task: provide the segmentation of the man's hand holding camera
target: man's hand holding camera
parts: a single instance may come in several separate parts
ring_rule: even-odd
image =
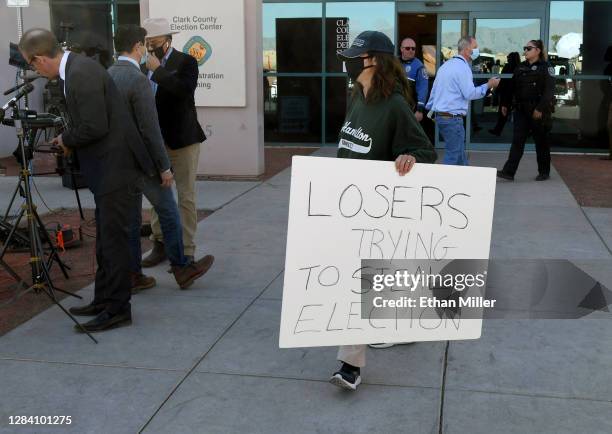
[[[50,144],[60,147],[64,156],[69,156],[72,152],[72,150],[65,146],[63,142],[62,135],[60,134],[51,140]]]

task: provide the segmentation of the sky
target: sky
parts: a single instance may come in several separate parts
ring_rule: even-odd
[[[343,2],[341,3],[327,3],[327,10],[326,15],[329,17],[343,17],[348,16],[353,27],[361,29],[378,28],[382,25],[387,27],[393,29],[395,21],[395,7],[394,2],[364,3]],[[270,3],[263,4],[263,38],[275,37],[275,18],[308,17],[322,17],[322,8],[321,4],[310,4],[302,3],[292,4],[284,3],[280,4]]]
[[[584,10],[583,1],[552,1],[551,4],[551,19],[560,19],[564,20],[577,19],[582,20]]]

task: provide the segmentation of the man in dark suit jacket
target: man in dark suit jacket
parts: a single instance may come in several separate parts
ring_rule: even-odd
[[[69,127],[52,141],[62,148],[65,154],[76,152],[82,172],[94,197],[96,205],[96,255],[98,266],[96,273],[94,299],[89,305],[69,309],[74,315],[95,316],[82,326],[90,332],[131,324],[128,230],[129,218],[133,213],[143,176],[156,176],[156,169],[128,113],[124,102],[108,73],[101,65],[87,57],[61,50],[55,36],[46,29],[31,29],[24,34],[20,41],[19,47],[26,61],[42,75],[51,78],[59,76],[64,91],[69,118]]]
[[[208,270],[214,261],[212,254],[194,262],[188,261],[184,253],[180,215],[171,188],[173,177],[170,164],[158,122],[158,118],[154,98],[149,81],[140,71],[139,64],[145,52],[145,29],[135,25],[119,26],[114,38],[115,48],[119,55],[117,61],[108,71],[126,102],[127,107],[150,154],[156,165],[159,177],[147,179],[143,185],[143,192],[158,214],[163,236],[165,252],[170,260],[172,272],[181,289],[185,289]],[[141,263],[140,231],[141,221],[141,205],[130,222],[130,231],[132,292],[152,287],[156,283],[154,278],[142,274]]]
[[[147,47],[150,53],[146,65],[152,88],[154,92],[160,127],[175,174],[179,208],[183,227],[183,241],[185,255],[192,261],[196,246],[194,240],[197,227],[197,216],[195,198],[195,185],[201,144],[206,138],[198,121],[194,98],[199,72],[196,58],[172,48],[172,32],[167,19],[146,19],[143,25],[147,32]],[[166,258],[162,242],[162,236],[157,215],[152,211],[152,224],[154,247],[151,255],[141,262],[144,267],[154,266]]]

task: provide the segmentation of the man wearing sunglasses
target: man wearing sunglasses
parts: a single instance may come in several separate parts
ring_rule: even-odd
[[[416,44],[414,40],[410,38],[404,38],[400,45],[400,60],[405,71],[407,79],[411,82],[415,90],[414,99],[417,103],[415,115],[418,122],[422,121],[428,94],[428,76],[427,71],[424,65],[416,56]]]

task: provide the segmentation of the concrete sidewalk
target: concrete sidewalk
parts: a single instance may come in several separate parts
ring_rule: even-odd
[[[391,433],[612,433],[612,314],[599,312],[581,320],[486,320],[480,341],[422,343],[370,351],[359,393],[346,393],[326,383],[337,365],[335,348],[279,350],[278,341],[290,177],[289,169],[238,196],[200,223],[198,234],[199,253],[213,253],[217,258],[212,270],[189,290],[179,292],[163,264],[152,271],[159,286],[133,298],[134,326],[99,334],[99,346],[72,332],[70,321],[54,307],[0,338],[0,433],[53,432],[96,433]],[[555,171],[549,182],[531,182],[537,171],[534,154],[526,154],[515,183],[498,182],[491,252],[493,259],[534,258],[568,258],[612,289],[612,214],[606,209],[581,209]],[[71,415],[73,425],[60,427],[8,426],[9,415]],[[498,153],[472,153],[472,165],[499,167],[506,155]],[[87,287],[79,293],[89,300],[93,289]],[[324,149],[318,155],[334,155],[334,150]]]

